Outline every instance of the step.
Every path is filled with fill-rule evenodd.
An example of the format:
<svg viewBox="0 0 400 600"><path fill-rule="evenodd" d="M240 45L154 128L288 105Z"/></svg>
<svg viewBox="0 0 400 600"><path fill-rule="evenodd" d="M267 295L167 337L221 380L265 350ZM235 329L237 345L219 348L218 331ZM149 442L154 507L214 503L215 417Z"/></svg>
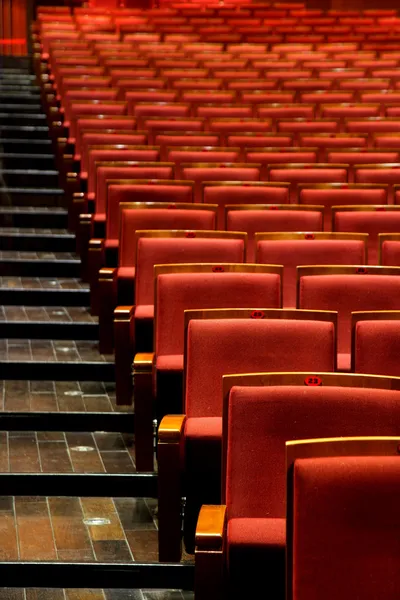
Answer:
<svg viewBox="0 0 400 600"><path fill-rule="evenodd" d="M23 169L28 164L31 169L48 170L54 169L55 164L54 155L50 153L36 154L12 153L0 153L0 163L4 169Z"/></svg>
<svg viewBox="0 0 400 600"><path fill-rule="evenodd" d="M14 207L16 206L53 207L62 206L64 199L64 191L59 188L38 188L0 187L0 203L4 206Z"/></svg>
<svg viewBox="0 0 400 600"><path fill-rule="evenodd" d="M0 139L7 138L30 140L30 138L37 139L43 139L49 142L50 145L50 140L48 140L49 132L49 128L46 126L35 126L29 125L21 126L11 125L7 126L2 124L0 126ZM2 143L3 146L3 140Z"/></svg>
<svg viewBox="0 0 400 600"><path fill-rule="evenodd" d="M4 94L0 94L0 113L9 113L14 117L13 113L20 111L22 114L31 113L41 113L42 109L42 106L40 102L40 97L26 96L29 102L23 103L19 101L24 96L17 96L16 98L17 102L7 102L7 100L4 96ZM41 118L45 115L40 114Z"/></svg>
<svg viewBox="0 0 400 600"><path fill-rule="evenodd" d="M53 169L49 170L35 169L32 168L27 160L25 169L8 169L0 168L0 182L2 182L5 187L10 188L22 189L26 187L34 189L39 188L45 189L50 188L56 188L59 181L59 172Z"/></svg>
<svg viewBox="0 0 400 600"><path fill-rule="evenodd" d="M55 277L51 278L33 277L4 276L0 278L0 305L15 306L21 305L26 306L43 306L84 307L90 305L90 294L89 285L73 278L59 278Z"/></svg>
<svg viewBox="0 0 400 600"><path fill-rule="evenodd" d="M44 307L36 307L20 305L6 305L0 307L0 338L15 339L42 339L40 338L63 340L92 340L98 338L98 318L92 316L88 308L84 307L64 307L60 306Z"/></svg>
<svg viewBox="0 0 400 600"><path fill-rule="evenodd" d="M6 104L15 103L25 107L25 104L32 104L37 105L41 108L41 96L39 92L39 88L29 88L17 90L10 90L6 88L0 84L0 100Z"/></svg>
<svg viewBox="0 0 400 600"><path fill-rule="evenodd" d="M100 381L115 381L114 357L100 355L98 351L98 341L90 340L72 340L0 339L0 379L48 380L75 381L79 380Z"/></svg>
<svg viewBox="0 0 400 600"><path fill-rule="evenodd" d="M43 229L0 227L0 250L39 251L73 252L76 250L76 240L75 235L64 229Z"/></svg>
<svg viewBox="0 0 400 600"><path fill-rule="evenodd" d="M0 272L5 276L38 277L80 277L81 264L80 259L73 253L35 252L0 251Z"/></svg>
<svg viewBox="0 0 400 600"><path fill-rule="evenodd" d="M23 92L28 94L31 93L40 94L40 86L32 84L31 82L24 83L22 82L17 82L15 83L11 81L5 81L0 79L0 94L3 90L9 92L18 92L16 93Z"/></svg>
<svg viewBox="0 0 400 600"><path fill-rule="evenodd" d="M36 80L36 76L31 74L27 71L7 69L2 68L1 69L0 81L5 81L10 80L15 81L22 80L25 82L32 81L32 82Z"/></svg>
<svg viewBox="0 0 400 600"><path fill-rule="evenodd" d="M52 151L52 142L48 139L34 139L14 138L10 135L5 137L1 137L1 148L2 152L9 153L34 154L42 154Z"/></svg>
<svg viewBox="0 0 400 600"><path fill-rule="evenodd" d="M50 228L53 230L66 229L68 221L68 213L64 208L58 207L39 207L29 206L25 207L19 206L0 206L0 227L32 228ZM56 235L59 232L55 231Z"/></svg>
<svg viewBox="0 0 400 600"><path fill-rule="evenodd" d="M46 116L43 114L37 114L36 111L30 113L29 111L23 112L13 112L9 111L7 112L0 112L0 128L4 125L13 126L11 125L24 127L25 126L32 126L34 127L46 124Z"/></svg>

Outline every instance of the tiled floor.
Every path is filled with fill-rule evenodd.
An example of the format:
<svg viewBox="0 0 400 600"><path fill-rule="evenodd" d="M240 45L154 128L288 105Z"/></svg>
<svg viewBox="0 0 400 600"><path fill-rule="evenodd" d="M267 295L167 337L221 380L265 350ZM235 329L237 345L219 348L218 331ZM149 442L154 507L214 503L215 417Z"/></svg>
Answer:
<svg viewBox="0 0 400 600"><path fill-rule="evenodd" d="M0 435L0 473L10 472L21 473L136 473L133 436L129 434L101 432L21 432L17 431L9 432L2 431Z"/></svg>
<svg viewBox="0 0 400 600"><path fill-rule="evenodd" d="M113 362L115 358L111 355L101 355L98 351L98 341L74 340L55 340L3 339L0 342L0 361L23 361L44 362L48 361L67 362Z"/></svg>
<svg viewBox="0 0 400 600"><path fill-rule="evenodd" d="M47 307L25 306L0 306L0 321L15 322L15 321L36 322L59 322L82 323L98 323L98 318L91 315L89 309L85 307Z"/></svg>
<svg viewBox="0 0 400 600"><path fill-rule="evenodd" d="M12 410L16 412L24 411L79 412L94 412L129 411L133 408L126 406L116 406L115 399L115 384L110 382L70 381L56 381L0 380L0 411L7 411Z"/></svg>
<svg viewBox="0 0 400 600"><path fill-rule="evenodd" d="M25 277L16 277L8 276L6 277L0 277L0 289L44 289L49 290L53 289L76 290L88 290L90 285L74 278L58 278L54 277L50 278L43 278L37 277L33 278Z"/></svg>

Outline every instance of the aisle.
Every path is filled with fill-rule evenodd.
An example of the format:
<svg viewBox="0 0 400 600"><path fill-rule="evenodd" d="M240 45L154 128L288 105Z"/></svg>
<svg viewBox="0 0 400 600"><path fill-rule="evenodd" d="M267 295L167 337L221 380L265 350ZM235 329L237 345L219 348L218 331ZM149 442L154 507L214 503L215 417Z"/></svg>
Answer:
<svg viewBox="0 0 400 600"><path fill-rule="evenodd" d="M44 114L41 108L39 90L27 67L1 69L0 80L0 416L2 424L0 435L0 473L105 474L135 474L132 409L116 408L113 357L100 355L97 348L98 323L89 313L89 287L79 281L80 262L75 253L75 237L67 229L67 219ZM120 498L57 497L57 489L62 491L65 481L61 478L53 485L55 497L37 496L37 480L30 477L31 495L0 497L0 561L144 562L157 560L157 543L156 498ZM84 598L113 600L132 599L191 599L192 593L101 590L28 590L2 588L0 598L14 599L27 598L80 600ZM90 480L82 478L71 484L71 493L89 493Z"/></svg>

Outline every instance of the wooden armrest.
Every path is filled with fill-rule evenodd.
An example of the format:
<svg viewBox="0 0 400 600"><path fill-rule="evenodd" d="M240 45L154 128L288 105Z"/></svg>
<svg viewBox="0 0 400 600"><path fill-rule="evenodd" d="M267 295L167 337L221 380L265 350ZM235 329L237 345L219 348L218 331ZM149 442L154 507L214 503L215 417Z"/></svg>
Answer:
<svg viewBox="0 0 400 600"><path fill-rule="evenodd" d="M126 321L131 319L131 318L134 314L135 308L134 304L133 306L118 306L114 311L114 322Z"/></svg>
<svg viewBox="0 0 400 600"><path fill-rule="evenodd" d="M91 238L89 241L89 250L100 250L103 248L104 240L105 239L95 238Z"/></svg>
<svg viewBox="0 0 400 600"><path fill-rule="evenodd" d="M85 200L85 193L81 192L74 192L73 195L73 202L80 203L84 202Z"/></svg>
<svg viewBox="0 0 400 600"><path fill-rule="evenodd" d="M133 370L136 372L148 373L152 373L153 366L155 357L155 352L150 352L148 353L137 353L134 358L133 363Z"/></svg>
<svg viewBox="0 0 400 600"><path fill-rule="evenodd" d="M158 438L160 443L174 443L179 442L182 436L184 426L186 419L186 415L165 415L161 421L158 431Z"/></svg>
<svg viewBox="0 0 400 600"><path fill-rule="evenodd" d="M99 281L113 281L116 279L117 273L117 268L110 268L106 267L108 268L101 268L99 271Z"/></svg>
<svg viewBox="0 0 400 600"><path fill-rule="evenodd" d="M208 550L221 551L223 547L223 543L226 525L226 505L203 505L200 511L196 529L195 539L196 549L206 551Z"/></svg>
<svg viewBox="0 0 400 600"><path fill-rule="evenodd" d="M81 213L79 216L79 221L80 225L86 225L91 224L93 218L93 214L89 213Z"/></svg>
<svg viewBox="0 0 400 600"><path fill-rule="evenodd" d="M67 181L70 183L74 183L78 181L79 179L79 173L75 172L68 172L66 175Z"/></svg>

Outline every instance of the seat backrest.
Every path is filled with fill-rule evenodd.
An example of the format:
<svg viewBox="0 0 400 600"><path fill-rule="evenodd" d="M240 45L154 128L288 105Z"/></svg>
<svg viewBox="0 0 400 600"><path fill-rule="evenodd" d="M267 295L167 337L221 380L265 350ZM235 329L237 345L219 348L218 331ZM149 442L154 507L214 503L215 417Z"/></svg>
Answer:
<svg viewBox="0 0 400 600"><path fill-rule="evenodd" d="M328 266L324 267L303 266L298 268L298 298L297 307L302 308L328 310L338 310L338 337L339 369L342 361L345 366L349 366L349 355L351 348L351 313L355 311L376 310L400 310L400 267L393 267L361 266L357 267L345 266Z"/></svg>
<svg viewBox="0 0 400 600"><path fill-rule="evenodd" d="M387 185L383 184L339 183L313 183L309 184L299 184L299 195L298 199L300 204L307 205L322 204L325 208L325 223L324 227L325 231L330 231L332 226L331 212L332 206L341 206L363 204L387 204Z"/></svg>
<svg viewBox="0 0 400 600"><path fill-rule="evenodd" d="M220 229L225 229L225 206L228 204L232 205L235 204L284 204L289 203L289 185L284 183L272 184L268 182L235 182L231 181L215 182L208 181L202 184L202 198L204 202L219 205L218 220L218 225Z"/></svg>
<svg viewBox="0 0 400 600"><path fill-rule="evenodd" d="M174 163L156 162L126 161L112 162L100 161L95 164L96 174L96 200L95 213L104 213L106 208L107 198L107 180L134 179L173 179L174 175Z"/></svg>
<svg viewBox="0 0 400 600"><path fill-rule="evenodd" d="M94 193L96 189L96 166L99 162L136 161L158 161L160 157L160 151L158 147L152 146L133 146L122 144L115 144L107 146L89 146L87 160L88 169L87 174L87 189L88 193Z"/></svg>
<svg viewBox="0 0 400 600"><path fill-rule="evenodd" d="M246 372L305 370L305 364L312 370L324 365L324 370L331 371L335 369L335 313L299 313L295 311L268 310L259 306L256 310L248 309L189 311L185 314L187 325L185 356L185 410L187 417L222 417L223 375Z"/></svg>
<svg viewBox="0 0 400 600"><path fill-rule="evenodd" d="M398 436L397 418L400 414L400 393L394 379L360 375L320 373L313 371L299 373L262 373L224 377L223 457L226 475L223 479L222 494L228 510L228 519L249 517L262 518L284 518L286 514L286 490L285 441L292 440L359 435L368 436L381 435Z"/></svg>
<svg viewBox="0 0 400 600"><path fill-rule="evenodd" d="M231 205L225 205L225 219L227 231L245 231L248 235L247 258L248 262L256 262L256 248L255 235L260 232L297 232L301 231L314 232L321 232L323 228L323 206L311 206L303 207L296 205L274 204L265 205L267 204Z"/></svg>
<svg viewBox="0 0 400 600"><path fill-rule="evenodd" d="M129 202L138 204L153 203L153 206L160 204L160 207L166 207L175 208L176 203L193 203L193 185L190 181L167 180L112 180L107 180L107 196L106 211L107 215L106 224L106 239L119 239L119 232L120 204Z"/></svg>
<svg viewBox="0 0 400 600"><path fill-rule="evenodd" d="M143 203L121 202L119 208L118 231L113 231L119 237L119 267L134 267L136 263L136 240L135 235L136 231L149 229L154 230L177 230L190 229L198 231L211 231L216 229L217 206L213 205L199 205L180 203L167 204L162 202L152 203Z"/></svg>
<svg viewBox="0 0 400 600"><path fill-rule="evenodd" d="M393 438L388 456L382 456L382 450L378 451L378 455L362 456L355 450L346 456L342 455L297 459L294 464L290 488L292 492L289 502L290 510L288 515L292 525L289 562L290 600L311 600L322 596L328 600L340 597L347 600L355 597L373 598L380 594L389 600L397 598L400 581L397 559L399 548L398 534L399 518L395 499L399 490L400 463L396 454L397 441ZM367 579L363 577L366 567L370 575Z"/></svg>
<svg viewBox="0 0 400 600"><path fill-rule="evenodd" d="M136 272L135 305L154 305L154 264L211 262L226 263L232 262L237 263L245 262L246 252L246 234L215 231L170 231L136 231Z"/></svg>
<svg viewBox="0 0 400 600"><path fill-rule="evenodd" d="M348 169L346 165L333 165L320 163L312 164L275 164L267 167L268 177L269 181L288 181L291 185L291 201L296 204L298 197L298 184L315 183L347 183L348 175Z"/></svg>
<svg viewBox="0 0 400 600"><path fill-rule="evenodd" d="M190 180L195 182L195 202L202 202L202 183L212 181L259 181L261 164L241 163L181 163L181 177L185 180Z"/></svg>
<svg viewBox="0 0 400 600"><path fill-rule="evenodd" d="M147 141L147 136L145 132L139 132L135 131L129 132L125 130L121 130L121 133L112 129L112 134L111 132L100 130L87 132L82 130L81 143L81 151L80 155L81 165L81 172L87 172L89 167L89 152L91 148L104 149L107 147L112 147L116 148L116 145L135 147L143 148ZM156 156L156 159L148 159L151 160L156 160L157 158L157 154L151 154L151 156Z"/></svg>
<svg viewBox="0 0 400 600"><path fill-rule="evenodd" d="M175 131L186 132L203 131L205 123L204 119L199 117L186 117L182 118L168 117L149 117L144 120L143 127L149 131L149 143L154 143L154 139L157 134L161 132L166 132Z"/></svg>
<svg viewBox="0 0 400 600"><path fill-rule="evenodd" d="M223 163L221 162L232 163L239 162L240 154L240 148L230 148L206 146L187 146L177 146L166 149L166 160L176 163L176 176L180 177L180 165L183 163L194 163L198 162L217 163Z"/></svg>
<svg viewBox="0 0 400 600"><path fill-rule="evenodd" d="M225 136L225 141L227 146L231 146L251 149L249 148L280 147L290 147L293 143L293 136L290 134L275 133L267 132L238 132L231 134L227 133Z"/></svg>
<svg viewBox="0 0 400 600"><path fill-rule="evenodd" d="M398 358L400 335L400 311L365 311L365 312L352 312L352 367L355 372L362 373L370 373L400 377L400 368Z"/></svg>
<svg viewBox="0 0 400 600"><path fill-rule="evenodd" d="M317 263L321 265L334 265L365 264L367 257L367 234L345 234L312 232L302 233L255 233L256 263L283 264L284 270L283 307L296 307L296 291L297 268L301 265L313 265Z"/></svg>
<svg viewBox="0 0 400 600"><path fill-rule="evenodd" d="M400 234L378 234L379 264L383 266L400 266Z"/></svg>
<svg viewBox="0 0 400 600"><path fill-rule="evenodd" d="M368 263L373 265L378 263L378 233L390 233L394 231L400 231L400 206L390 206L386 205L370 206L361 205L359 206L336 206L332 208L332 230L339 232L356 232L368 234Z"/></svg>
<svg viewBox="0 0 400 600"><path fill-rule="evenodd" d="M356 183L381 183L388 184L389 188L388 190L389 194L389 202L393 201L393 185L400 184L400 163L389 163L385 164L354 165L354 179Z"/></svg>
<svg viewBox="0 0 400 600"><path fill-rule="evenodd" d="M156 356L184 354L184 311L191 309L222 308L252 308L259 305L274 308L281 308L281 268L277 266L236 264L195 264L191 265L172 265L155 267L156 290L155 295L155 346Z"/></svg>
<svg viewBox="0 0 400 600"><path fill-rule="evenodd" d="M385 163L395 163L399 161L400 156L400 152L395 150L365 149L356 148L343 150L334 150L327 148L326 151L326 159L328 163L345 163L351 165L362 164Z"/></svg>
<svg viewBox="0 0 400 600"><path fill-rule="evenodd" d="M76 124L75 153L79 153L81 150L81 140L82 132L86 130L97 130L102 131L110 129L115 130L132 130L136 128L136 119L128 116L96 115L91 115L84 117L78 117Z"/></svg>

